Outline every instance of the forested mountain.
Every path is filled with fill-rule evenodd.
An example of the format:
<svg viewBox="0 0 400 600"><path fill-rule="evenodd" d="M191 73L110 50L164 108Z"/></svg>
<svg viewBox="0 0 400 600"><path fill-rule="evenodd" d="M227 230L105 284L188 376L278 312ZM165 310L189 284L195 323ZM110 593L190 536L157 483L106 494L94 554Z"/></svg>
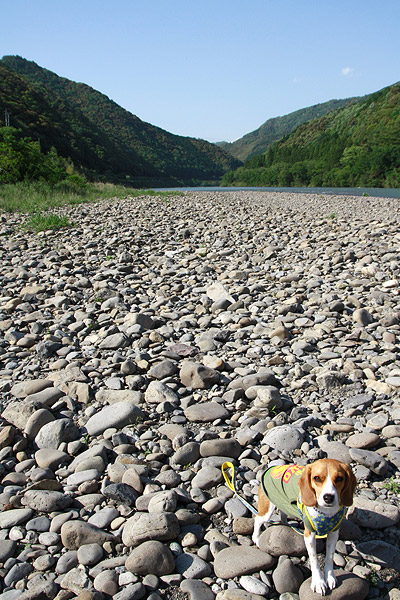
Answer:
<svg viewBox="0 0 400 600"><path fill-rule="evenodd" d="M356 97L340 100L332 100L295 111L287 115L269 119L256 130L231 143L223 142L217 144L238 159L244 162L253 156L265 152L272 143L291 133L299 126L313 119L324 115L336 109L341 108L359 100L361 98Z"/></svg>
<svg viewBox="0 0 400 600"><path fill-rule="evenodd" d="M366 97L358 102L332 112L298 127L295 131L281 140L272 144L264 154L252 158L241 168L224 176L222 185L255 186L277 186L400 187L400 83L396 83Z"/></svg>
<svg viewBox="0 0 400 600"><path fill-rule="evenodd" d="M129 181L134 184L173 184L217 180L228 170L239 166L240 162L213 144L203 140L175 135L143 121L118 105L103 94L84 84L71 81L18 56L4 56L0 62L0 115L8 111L11 126L22 129L23 135L35 140L39 139L44 152L54 146L60 156L71 158L75 166L80 167L88 174L110 180Z"/></svg>

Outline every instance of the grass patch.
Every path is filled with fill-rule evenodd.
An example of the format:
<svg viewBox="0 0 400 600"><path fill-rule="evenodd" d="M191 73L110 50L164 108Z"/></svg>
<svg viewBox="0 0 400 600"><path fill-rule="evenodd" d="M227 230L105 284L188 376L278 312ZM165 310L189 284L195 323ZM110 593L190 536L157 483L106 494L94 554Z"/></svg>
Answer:
<svg viewBox="0 0 400 600"><path fill-rule="evenodd" d="M56 230L64 228L72 227L75 225L69 219L66 215L48 214L43 214L39 212L32 215L24 224L24 229L32 230L37 233L41 231Z"/></svg>
<svg viewBox="0 0 400 600"><path fill-rule="evenodd" d="M383 487L389 491L392 492L396 494L400 494L400 481L396 481L394 475L389 481L385 482L384 486Z"/></svg>
<svg viewBox="0 0 400 600"><path fill-rule="evenodd" d="M71 178L54 184L42 181L26 182L20 182L13 184L6 184L0 185L0 211L11 212L30 213L34 214L54 208L64 206L71 206L98 201L102 199L134 197L146 195L161 197L180 195L180 192L173 191L157 192L153 190L140 190L130 189L122 186L105 183L90 183L80 177Z"/></svg>

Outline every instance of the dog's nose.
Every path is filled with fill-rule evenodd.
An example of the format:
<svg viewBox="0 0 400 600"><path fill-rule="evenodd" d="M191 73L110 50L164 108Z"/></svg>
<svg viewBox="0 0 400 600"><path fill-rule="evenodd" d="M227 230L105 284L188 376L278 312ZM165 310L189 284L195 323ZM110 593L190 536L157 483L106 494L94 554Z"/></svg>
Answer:
<svg viewBox="0 0 400 600"><path fill-rule="evenodd" d="M331 494L327 493L323 495L323 499L327 505L332 504L334 502L334 498L335 498L334 494Z"/></svg>

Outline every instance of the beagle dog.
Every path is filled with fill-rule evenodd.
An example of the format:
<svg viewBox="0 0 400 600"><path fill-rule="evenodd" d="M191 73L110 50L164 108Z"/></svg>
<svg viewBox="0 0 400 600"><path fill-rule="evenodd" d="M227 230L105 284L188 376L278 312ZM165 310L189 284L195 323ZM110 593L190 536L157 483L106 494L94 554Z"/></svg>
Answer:
<svg viewBox="0 0 400 600"><path fill-rule="evenodd" d="M312 579L311 590L324 596L328 589L332 589L337 585L333 569L333 557L339 534L339 528L347 507L352 505L356 479L349 465L345 464L333 459L321 459L305 466L291 465L275 466L268 469L263 476L258 495L258 514L254 520L253 542L258 545L262 525L270 520L273 511L276 507L289 517L302 519L304 523L304 538L309 557ZM325 567L323 576L318 562L316 548L316 537L327 537Z"/></svg>

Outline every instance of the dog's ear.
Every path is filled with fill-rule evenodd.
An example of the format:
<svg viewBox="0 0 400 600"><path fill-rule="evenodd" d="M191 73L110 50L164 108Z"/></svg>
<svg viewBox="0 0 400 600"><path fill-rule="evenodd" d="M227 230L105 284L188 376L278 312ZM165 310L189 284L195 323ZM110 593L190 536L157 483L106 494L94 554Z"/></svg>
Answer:
<svg viewBox="0 0 400 600"><path fill-rule="evenodd" d="M311 465L306 465L304 470L299 479L298 483L300 490L300 495L302 503L308 506L317 506L317 499L316 494L314 490L311 485Z"/></svg>
<svg viewBox="0 0 400 600"><path fill-rule="evenodd" d="M346 478L344 487L341 491L340 498L340 504L343 506L351 506L353 503L353 496L355 488L357 484L357 481L350 466L347 464L343 464L342 466L346 474Z"/></svg>

